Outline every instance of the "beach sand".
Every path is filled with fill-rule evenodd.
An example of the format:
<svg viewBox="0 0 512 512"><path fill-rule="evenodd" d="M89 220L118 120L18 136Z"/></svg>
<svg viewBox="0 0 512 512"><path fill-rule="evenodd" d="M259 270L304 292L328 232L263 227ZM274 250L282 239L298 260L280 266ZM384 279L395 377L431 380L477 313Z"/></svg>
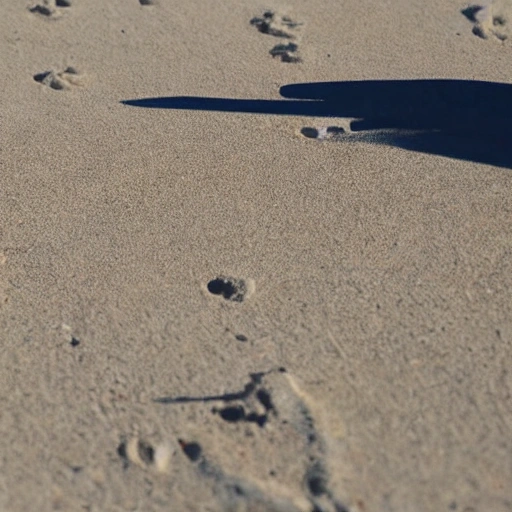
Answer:
<svg viewBox="0 0 512 512"><path fill-rule="evenodd" d="M0 38L0 511L48 511L503 512L512 510L512 182L508 93L483 111L462 104L451 110L456 99L424 99L408 81L447 79L511 84L512 60L508 6L504 1L479 9L455 0L337 0L280 2L173 0L1 1ZM335 86L336 101L322 102L316 115L310 94L325 94L315 83L365 81L369 94L342 104L344 85ZM455 128L455 138L414 138L405 130L437 123ZM356 129L359 117L395 132ZM463 125L472 132L470 141L459 133ZM282 96L303 93L298 101Z"/></svg>

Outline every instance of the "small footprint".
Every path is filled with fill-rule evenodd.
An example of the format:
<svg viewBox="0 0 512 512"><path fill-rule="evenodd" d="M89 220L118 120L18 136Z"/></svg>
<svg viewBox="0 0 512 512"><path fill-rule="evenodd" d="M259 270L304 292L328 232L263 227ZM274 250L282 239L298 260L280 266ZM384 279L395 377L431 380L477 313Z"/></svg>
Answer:
<svg viewBox="0 0 512 512"><path fill-rule="evenodd" d="M512 0L494 0L484 5L471 5L461 11L464 16L473 23L473 33L478 36L484 39L495 38L502 42L508 39L511 35L510 21L512 18Z"/></svg>
<svg viewBox="0 0 512 512"><path fill-rule="evenodd" d="M294 39L295 37L293 31L302 24L292 21L288 16L280 16L271 11L267 11L260 17L255 17L250 21L251 25L256 26L259 32L273 36Z"/></svg>
<svg viewBox="0 0 512 512"><path fill-rule="evenodd" d="M223 276L219 276L208 283L207 288L210 293L221 296L227 300L237 302L242 302L254 292L255 288L254 280L250 279L241 279Z"/></svg>
<svg viewBox="0 0 512 512"><path fill-rule="evenodd" d="M69 89L73 86L83 86L85 83L85 78L73 67L67 67L63 72L49 71L39 73L33 76L33 80L56 90L65 90Z"/></svg>
<svg viewBox="0 0 512 512"><path fill-rule="evenodd" d="M126 470L132 464L145 469L154 469L158 472L165 473L168 468L171 455L170 446L166 443L160 443L155 447L149 442L137 437L133 437L127 440L123 438L117 448L117 452L123 461L123 465Z"/></svg>
<svg viewBox="0 0 512 512"><path fill-rule="evenodd" d="M303 127L300 131L301 135L306 138L320 140L339 140L343 138L347 133L344 128L335 126L330 126L326 127L321 127L317 128L313 127Z"/></svg>
<svg viewBox="0 0 512 512"><path fill-rule="evenodd" d="M272 36L291 40L297 38L296 31L303 24L293 21L289 16L282 16L272 11L265 11L261 17L254 17L250 22L251 25L255 26L260 33ZM298 54L298 45L291 42L287 44L276 44L269 52L271 56L280 58L282 62L291 63L297 63L303 61Z"/></svg>
<svg viewBox="0 0 512 512"><path fill-rule="evenodd" d="M61 13L59 8L66 8L71 6L71 0L43 0L43 2L29 9L32 13L40 14L47 17L56 18L60 17Z"/></svg>
<svg viewBox="0 0 512 512"><path fill-rule="evenodd" d="M293 43L289 43L285 45L280 44L271 49L269 53L274 57L279 57L282 62L293 63L297 63L303 61L297 54L298 48L297 44Z"/></svg>

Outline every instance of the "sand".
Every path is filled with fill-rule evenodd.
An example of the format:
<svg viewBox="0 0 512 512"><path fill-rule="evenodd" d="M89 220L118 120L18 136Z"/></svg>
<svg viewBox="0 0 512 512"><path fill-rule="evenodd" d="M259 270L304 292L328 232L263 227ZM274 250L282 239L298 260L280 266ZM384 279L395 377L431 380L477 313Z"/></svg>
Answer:
<svg viewBox="0 0 512 512"><path fill-rule="evenodd" d="M337 0L280 2L173 0L1 1L0 29L0 511L51 511L502 512L512 510L512 153L510 143L512 48L508 2L477 6L453 0ZM318 82L337 82L328 100ZM449 96L439 79L458 80ZM485 82L471 98L473 81ZM434 91L424 95L418 78Z"/></svg>

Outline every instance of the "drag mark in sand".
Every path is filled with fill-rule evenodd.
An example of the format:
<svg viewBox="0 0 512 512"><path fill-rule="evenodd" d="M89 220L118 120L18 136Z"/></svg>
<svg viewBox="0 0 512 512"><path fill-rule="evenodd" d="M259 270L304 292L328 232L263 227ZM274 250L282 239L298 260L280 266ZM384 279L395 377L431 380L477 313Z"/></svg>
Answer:
<svg viewBox="0 0 512 512"><path fill-rule="evenodd" d="M154 399L159 404L174 404L222 402L226 405L211 408L211 412L229 424L245 423L249 429L251 423L265 437L270 436L272 442L282 450L291 449L295 455L291 454L294 459L302 458L304 466L298 493L273 480L270 484L267 477L246 478L230 475L216 460L222 460L221 454L214 454L216 449L222 448L222 444L204 448L196 441L177 439L186 458L197 466L198 476L210 481L216 495L223 507L230 509L250 509L263 506L265 510L281 512L296 512L309 509L319 512L347 512L347 508L336 498L330 487L326 459L327 452L323 435L319 432L308 404L311 400L299 387L294 378L282 367L275 370L250 374L249 380L240 391L219 395L165 397ZM275 479L277 473L272 469L266 473ZM287 459L284 452L282 458Z"/></svg>

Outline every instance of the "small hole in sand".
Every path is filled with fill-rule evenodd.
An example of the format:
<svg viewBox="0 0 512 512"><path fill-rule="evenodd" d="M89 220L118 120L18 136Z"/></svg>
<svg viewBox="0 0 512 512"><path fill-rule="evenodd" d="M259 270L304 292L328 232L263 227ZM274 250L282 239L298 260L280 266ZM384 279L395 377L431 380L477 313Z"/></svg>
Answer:
<svg viewBox="0 0 512 512"><path fill-rule="evenodd" d="M317 129L312 127L304 127L301 129L301 133L304 137L313 139L318 137L319 133Z"/></svg>
<svg viewBox="0 0 512 512"><path fill-rule="evenodd" d="M143 441L139 441L137 446L140 459L147 464L151 464L154 460L154 449L150 444Z"/></svg>
<svg viewBox="0 0 512 512"><path fill-rule="evenodd" d="M208 283L208 290L213 294L217 295L221 295L228 299L235 293L235 289L232 283L227 280L223 279L214 279Z"/></svg>
<svg viewBox="0 0 512 512"><path fill-rule="evenodd" d="M215 295L219 295L228 300L236 302L241 302L254 291L254 282L250 279L246 281L246 280L229 277L218 277L208 282L207 287L209 292Z"/></svg>
<svg viewBox="0 0 512 512"><path fill-rule="evenodd" d="M33 79L37 82L42 83L47 76L52 72L48 71L46 72L38 73L33 76Z"/></svg>
<svg viewBox="0 0 512 512"><path fill-rule="evenodd" d="M267 411L273 409L274 407L271 398L270 393L264 389L261 389L257 391L256 396L259 401L264 407Z"/></svg>
<svg viewBox="0 0 512 512"><path fill-rule="evenodd" d="M197 443L193 442L188 443L180 439L178 440L181 447L186 456L193 462L196 462L201 456L202 450L201 446Z"/></svg>
<svg viewBox="0 0 512 512"><path fill-rule="evenodd" d="M253 412L246 416L246 421L255 423L260 427L264 427L268 419L267 415L265 414L259 415Z"/></svg>
<svg viewBox="0 0 512 512"><path fill-rule="evenodd" d="M478 21L476 16L478 12L482 10L483 8L482 6L478 5L472 5L460 11L469 21L476 22Z"/></svg>
<svg viewBox="0 0 512 512"><path fill-rule="evenodd" d="M345 131L342 127L334 126L329 126L326 131L329 134L337 135L346 133L345 132Z"/></svg>
<svg viewBox="0 0 512 512"><path fill-rule="evenodd" d="M327 492L327 480L324 468L318 463L316 463L307 471L307 485L310 491L313 496L319 496Z"/></svg>
<svg viewBox="0 0 512 512"><path fill-rule="evenodd" d="M245 419L245 409L241 406L230 406L222 409L218 411L222 419L229 422L237 422Z"/></svg>
<svg viewBox="0 0 512 512"><path fill-rule="evenodd" d="M125 458L127 457L126 450L126 443L123 442L118 446L117 451L118 455L123 458Z"/></svg>

